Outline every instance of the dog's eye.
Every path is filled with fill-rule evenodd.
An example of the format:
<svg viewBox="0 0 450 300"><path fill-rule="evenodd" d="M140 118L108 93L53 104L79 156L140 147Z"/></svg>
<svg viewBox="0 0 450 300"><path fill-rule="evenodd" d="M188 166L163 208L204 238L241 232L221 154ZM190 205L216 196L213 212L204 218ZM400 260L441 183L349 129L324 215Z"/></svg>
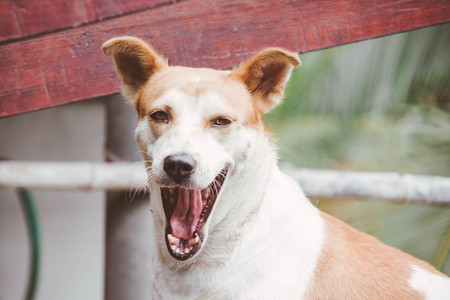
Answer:
<svg viewBox="0 0 450 300"><path fill-rule="evenodd" d="M154 120L158 122L161 122L168 123L169 119L169 114L161 110L159 110L150 114L150 117Z"/></svg>
<svg viewBox="0 0 450 300"><path fill-rule="evenodd" d="M214 119L212 122L212 126L215 127L225 127L231 124L232 121L230 119L221 117L221 118Z"/></svg>

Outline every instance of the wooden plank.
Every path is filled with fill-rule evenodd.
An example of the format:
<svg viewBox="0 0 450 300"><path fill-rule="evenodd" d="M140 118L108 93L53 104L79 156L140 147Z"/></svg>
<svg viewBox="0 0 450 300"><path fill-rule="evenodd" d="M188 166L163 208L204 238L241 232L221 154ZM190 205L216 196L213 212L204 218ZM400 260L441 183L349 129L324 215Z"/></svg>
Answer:
<svg viewBox="0 0 450 300"><path fill-rule="evenodd" d="M35 0L31 1L23 0L17 0L15 1L0 1L0 42L23 38L42 33L49 32L71 27L75 27L84 24L140 10L152 8L158 5L174 2L172 0L136 0L132 1L124 0L82 0L72 1L50 0Z"/></svg>
<svg viewBox="0 0 450 300"><path fill-rule="evenodd" d="M100 50L101 44L109 38L122 35L132 35L144 38L168 57L171 63L198 67L207 66L218 68L228 68L240 62L259 49L266 46L280 46L299 52L305 52L421 27L450 21L450 1L426 1L418 0L406 1L376 0L369 3L365 1L337 0L303 1L237 0L229 1L213 0L209 1L193 0L179 2L81 27L50 34L33 39L20 41L0 46L0 72L2 76L0 83L0 117L118 92L120 83L110 58L103 56Z"/></svg>

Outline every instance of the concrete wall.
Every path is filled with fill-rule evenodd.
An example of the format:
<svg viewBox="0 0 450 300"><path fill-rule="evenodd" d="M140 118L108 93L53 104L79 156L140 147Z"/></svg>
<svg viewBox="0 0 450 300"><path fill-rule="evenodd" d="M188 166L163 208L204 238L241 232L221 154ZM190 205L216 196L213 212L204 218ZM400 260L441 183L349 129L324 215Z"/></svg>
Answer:
<svg viewBox="0 0 450 300"><path fill-rule="evenodd" d="M104 269L104 192L67 192L33 191L40 215L42 243L42 260L37 299L84 299L103 299ZM96 99L22 115L0 119L0 156L16 160L56 161L102 161L105 131L105 109L104 100ZM16 193L11 190L0 190L0 300L22 299L25 292L29 263L29 247L24 217Z"/></svg>

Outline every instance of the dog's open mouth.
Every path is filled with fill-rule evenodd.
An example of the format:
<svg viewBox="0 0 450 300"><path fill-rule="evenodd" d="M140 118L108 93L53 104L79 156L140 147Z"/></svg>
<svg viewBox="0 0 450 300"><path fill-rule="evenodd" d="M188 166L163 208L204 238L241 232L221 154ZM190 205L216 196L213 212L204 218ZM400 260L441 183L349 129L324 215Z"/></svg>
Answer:
<svg viewBox="0 0 450 300"><path fill-rule="evenodd" d="M216 200L227 174L227 170L223 169L216 177L214 181L203 190L190 189L179 186L171 187L161 187L161 193L164 211L165 211L167 222L165 241L169 252L176 260L185 260L195 255L201 248L203 241L203 228L212 210Z"/></svg>

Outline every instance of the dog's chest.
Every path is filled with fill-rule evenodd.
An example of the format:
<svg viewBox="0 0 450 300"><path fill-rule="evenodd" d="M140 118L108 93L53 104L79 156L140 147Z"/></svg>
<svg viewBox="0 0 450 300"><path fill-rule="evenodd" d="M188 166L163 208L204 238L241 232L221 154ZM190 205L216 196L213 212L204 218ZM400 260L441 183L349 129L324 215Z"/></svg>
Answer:
<svg viewBox="0 0 450 300"><path fill-rule="evenodd" d="M314 271L322 243L323 231L323 224L315 208L310 205L295 185L291 185L291 181L281 177L275 176L270 184L261 207L254 220L246 223L240 229L234 247L229 247L224 243L212 243L206 248L208 260L184 272L174 272L167 269L162 269L157 284L165 294L163 299L301 299L307 284Z"/></svg>

